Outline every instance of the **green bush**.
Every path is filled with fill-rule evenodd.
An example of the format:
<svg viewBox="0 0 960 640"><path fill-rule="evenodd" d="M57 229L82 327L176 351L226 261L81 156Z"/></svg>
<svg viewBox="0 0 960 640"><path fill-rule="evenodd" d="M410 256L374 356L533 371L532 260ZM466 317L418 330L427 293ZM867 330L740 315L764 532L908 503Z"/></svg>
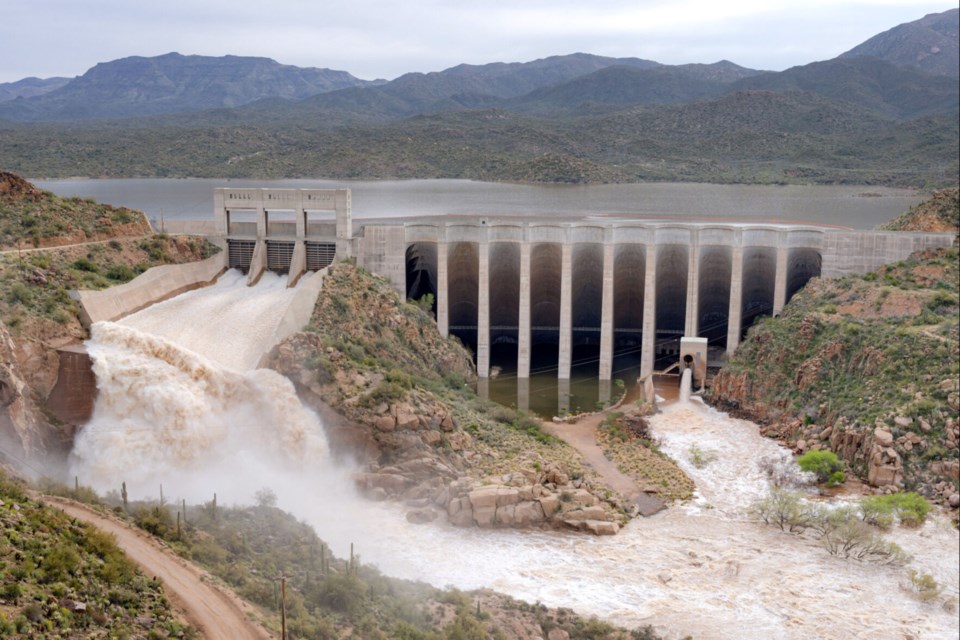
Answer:
<svg viewBox="0 0 960 640"><path fill-rule="evenodd" d="M864 521L884 528L892 524L894 516L903 524L910 526L918 526L924 522L931 508L926 499L914 492L904 492L892 494L868 497L860 501L861 516Z"/></svg>
<svg viewBox="0 0 960 640"><path fill-rule="evenodd" d="M830 486L834 486L842 483L845 479L845 475L842 471L842 464L834 452L821 450L819 451L809 451L799 458L797 462L798 466L804 471L814 473L817 477L818 483L826 483Z"/></svg>
<svg viewBox="0 0 960 640"><path fill-rule="evenodd" d="M96 273L100 270L97 265L87 258L80 258L73 262L71 266L75 269L92 273Z"/></svg>
<svg viewBox="0 0 960 640"><path fill-rule="evenodd" d="M117 264L108 268L105 275L109 279L120 282L125 282L134 278L135 274L133 270L128 266L124 264Z"/></svg>

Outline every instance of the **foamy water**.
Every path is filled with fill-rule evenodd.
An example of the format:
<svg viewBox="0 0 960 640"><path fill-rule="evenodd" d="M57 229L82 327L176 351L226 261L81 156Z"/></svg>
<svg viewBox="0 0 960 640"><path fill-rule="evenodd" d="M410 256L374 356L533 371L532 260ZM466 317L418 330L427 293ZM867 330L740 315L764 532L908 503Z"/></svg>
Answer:
<svg viewBox="0 0 960 640"><path fill-rule="evenodd" d="M671 509L650 519L635 519L616 536L597 538L558 533L466 530L445 526L409 525L395 506L370 506L366 516L358 516L353 531L331 531L338 549L353 541L365 560L375 563L387 574L465 588L490 587L528 601L566 607L628 626L651 624L667 637L725 638L844 639L956 638L960 630L956 617L938 605L921 604L900 587L907 570L833 558L815 540L787 534L747 519L745 509L767 493L766 479L754 463L780 449L773 441L760 437L754 424L732 419L695 401L687 405L675 404L650 421L665 448L697 482L698 496L690 506ZM892 537L916 557L910 567L935 575L947 588L945 595L957 597L960 553L956 532L939 517L919 531L898 529ZM720 455L700 470L687 461L690 443ZM322 519L305 516L324 535Z"/></svg>
<svg viewBox="0 0 960 640"><path fill-rule="evenodd" d="M786 534L748 519L745 509L767 493L767 484L757 462L781 448L759 435L756 426L709 409L697 400L673 404L651 419L652 431L697 484L696 498L688 505L630 523L616 536L599 538L552 532L489 531L407 523L399 506L367 502L355 496L346 473L331 465L317 417L300 405L289 382L271 371L234 372L221 358L233 350L256 352L258 336L271 334L262 323L240 338L215 330L191 344L197 354L149 334L148 326L95 325L89 346L100 390L93 420L82 431L75 444L75 473L99 489L116 489L124 479L133 491L155 496L160 482L170 497L208 500L214 491L230 500L248 501L259 487L270 486L280 497L280 505L308 521L343 556L353 542L364 562L377 564L386 574L464 588L489 587L529 601L567 607L629 626L652 624L669 638L845 638L958 638L958 618L938 605L922 604L901 589L907 570L833 558L814 540ZM258 314L244 312L248 295L254 308L274 309L288 291L267 284L222 295L227 285L196 291L145 311L144 316L176 341L206 321L210 305L249 321ZM938 517L919 530L898 529L890 535L915 557L912 568L935 575L952 599L958 596L960 552L956 531ZM700 469L688 461L693 444L716 458Z"/></svg>
<svg viewBox="0 0 960 640"><path fill-rule="evenodd" d="M119 324L137 329L142 332L170 339L180 346L200 354L226 367L239 371L245 371L256 367L265 349L264 345L276 330L280 320L296 294L296 288L287 288L287 277L266 271L255 287L246 286L246 276L238 270L233 269L226 272L211 286L191 291L151 306L120 320Z"/></svg>

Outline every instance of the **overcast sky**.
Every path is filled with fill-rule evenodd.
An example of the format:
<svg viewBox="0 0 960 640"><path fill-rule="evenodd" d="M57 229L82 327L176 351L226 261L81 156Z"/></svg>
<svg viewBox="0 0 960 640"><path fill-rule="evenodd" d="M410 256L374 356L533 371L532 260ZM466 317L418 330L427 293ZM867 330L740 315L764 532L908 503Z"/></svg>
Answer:
<svg viewBox="0 0 960 640"><path fill-rule="evenodd" d="M621 57L639 57L667 64L708 63L726 59L751 68L775 70L831 58L896 25L956 7L956 3L915 0L406 0L164 0L156 3L137 0L0 0L0 83L29 77L78 76L97 63L134 55L153 56L174 51L184 54L265 56L286 64L345 70L363 79L392 78L409 71L437 71L462 63L514 62L576 52Z"/></svg>

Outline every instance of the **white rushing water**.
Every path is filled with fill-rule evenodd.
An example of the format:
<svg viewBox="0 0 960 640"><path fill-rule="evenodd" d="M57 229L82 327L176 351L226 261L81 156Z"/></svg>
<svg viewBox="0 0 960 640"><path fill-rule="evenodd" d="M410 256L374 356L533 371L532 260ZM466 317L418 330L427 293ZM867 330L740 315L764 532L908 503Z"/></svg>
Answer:
<svg viewBox="0 0 960 640"><path fill-rule="evenodd" d="M287 293L266 283L230 298L216 286L191 293L141 313L174 341L206 325L206 337L190 339L195 353L144 332L152 330L133 317L123 325L96 324L88 348L94 360L100 391L93 420L82 431L75 446L75 469L82 480L102 489L116 489L123 480L135 491L155 496L160 482L170 497L208 500L213 492L234 501L248 501L259 487L270 486L280 497L280 505L309 521L341 556L354 543L364 562L376 564L389 575L466 588L489 587L529 601L567 607L629 626L652 624L668 638L854 638L957 638L960 628L956 615L937 605L920 603L901 588L907 570L834 558L812 539L790 535L752 521L744 511L768 491L758 460L781 451L777 444L760 436L756 426L707 408L697 399L668 406L651 420L652 431L698 485L696 499L651 518L633 520L616 536L600 538L553 532L488 531L408 523L400 507L357 499L346 473L331 465L317 417L300 405L289 382L271 371L235 371L213 362L231 351L257 351L232 336L225 351L223 324L255 318L254 308L275 308ZM936 517L919 530L898 529L890 535L916 558L910 566L935 576L951 599L958 597L960 552L956 531ZM701 469L689 462L692 445L716 457ZM261 324L250 331L251 341L271 332Z"/></svg>

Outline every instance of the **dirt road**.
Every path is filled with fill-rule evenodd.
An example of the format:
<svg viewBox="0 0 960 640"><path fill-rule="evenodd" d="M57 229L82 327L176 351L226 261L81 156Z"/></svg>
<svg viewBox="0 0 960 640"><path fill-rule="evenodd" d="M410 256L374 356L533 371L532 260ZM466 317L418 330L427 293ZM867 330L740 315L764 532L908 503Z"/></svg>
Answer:
<svg viewBox="0 0 960 640"><path fill-rule="evenodd" d="M210 640L268 640L273 637L257 624L249 620L247 616L254 609L233 595L204 580L205 573L163 547L148 535L121 521L99 513L82 504L53 496L42 496L45 502L61 509L71 516L116 535L117 543L146 574L162 580L165 593L178 609L185 612L187 621L197 629L203 638Z"/></svg>
<svg viewBox="0 0 960 640"><path fill-rule="evenodd" d="M596 431L599 424L607 415L602 413L598 413L585 416L573 423L560 423L544 422L545 431L565 441L576 449L581 455L586 463L595 470L609 487L634 501L641 493L641 489L634 480L620 471L615 463L608 459L596 442Z"/></svg>

